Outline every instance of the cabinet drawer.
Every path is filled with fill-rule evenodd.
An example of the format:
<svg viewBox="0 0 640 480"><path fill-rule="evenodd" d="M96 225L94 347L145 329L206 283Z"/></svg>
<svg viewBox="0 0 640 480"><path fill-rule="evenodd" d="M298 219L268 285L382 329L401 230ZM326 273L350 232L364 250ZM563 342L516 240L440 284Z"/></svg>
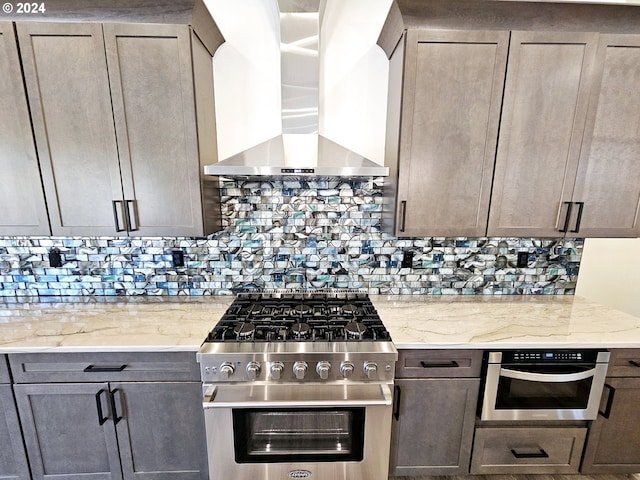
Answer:
<svg viewBox="0 0 640 480"><path fill-rule="evenodd" d="M9 354L9 360L15 383L89 382L122 381L200 381L200 375L194 352L104 352L84 353L45 353Z"/></svg>
<svg viewBox="0 0 640 480"><path fill-rule="evenodd" d="M607 375L611 377L640 377L640 349L615 349L611 351L611 355Z"/></svg>
<svg viewBox="0 0 640 480"><path fill-rule="evenodd" d="M0 355L0 383L10 383L10 376L9 374L7 362L6 355Z"/></svg>
<svg viewBox="0 0 640 480"><path fill-rule="evenodd" d="M578 473L579 465L586 435L587 428L539 428L531 427L523 428L516 427L512 428L477 428L472 455L471 474L540 474L563 473Z"/></svg>
<svg viewBox="0 0 640 480"><path fill-rule="evenodd" d="M483 352L480 350L400 350L395 372L396 378L419 378L442 377L479 377L482 363L482 356Z"/></svg>

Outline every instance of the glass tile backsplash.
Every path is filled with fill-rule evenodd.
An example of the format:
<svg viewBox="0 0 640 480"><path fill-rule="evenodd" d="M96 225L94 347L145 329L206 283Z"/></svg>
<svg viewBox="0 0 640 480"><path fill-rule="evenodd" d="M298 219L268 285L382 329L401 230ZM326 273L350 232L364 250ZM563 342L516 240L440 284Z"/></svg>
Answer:
<svg viewBox="0 0 640 480"><path fill-rule="evenodd" d="M229 294L241 288L287 288L304 289L349 288L365 289L372 294L574 294L583 244L583 239L493 238L397 238L380 232L382 217L382 179L305 181L284 179L265 181L224 180L221 184L224 230L206 238L36 237L0 237L0 296L151 295L208 295ZM61 251L62 266L53 269L49 262L49 251L55 246ZM183 250L184 266L174 266L172 254L173 250ZM526 267L517 267L519 252L526 263Z"/></svg>

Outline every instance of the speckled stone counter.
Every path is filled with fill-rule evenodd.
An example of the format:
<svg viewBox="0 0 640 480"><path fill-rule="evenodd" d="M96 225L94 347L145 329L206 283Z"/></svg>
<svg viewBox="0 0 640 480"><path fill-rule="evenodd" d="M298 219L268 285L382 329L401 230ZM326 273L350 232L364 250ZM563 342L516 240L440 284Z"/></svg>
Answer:
<svg viewBox="0 0 640 480"><path fill-rule="evenodd" d="M566 348L577 347L640 348L640 318L572 296L370 296L398 348L543 348L547 347ZM43 301L0 302L0 353L46 351L197 351L203 340L233 300L231 296L205 297L86 297L60 299L51 297Z"/></svg>

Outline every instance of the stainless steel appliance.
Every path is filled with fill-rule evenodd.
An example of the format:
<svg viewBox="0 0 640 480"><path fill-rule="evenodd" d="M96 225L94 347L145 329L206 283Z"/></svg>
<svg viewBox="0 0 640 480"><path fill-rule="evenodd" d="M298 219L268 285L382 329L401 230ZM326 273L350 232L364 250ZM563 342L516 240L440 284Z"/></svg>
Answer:
<svg viewBox="0 0 640 480"><path fill-rule="evenodd" d="M482 401L481 420L591 420L596 418L603 388L609 359L609 352L594 350L552 350L513 350L488 353L485 388Z"/></svg>
<svg viewBox="0 0 640 480"><path fill-rule="evenodd" d="M388 333L366 294L351 291L306 293L284 292L239 294L196 354L201 367L210 474L211 480L287 480L293 478L360 480L387 480L388 469L394 369L397 353Z"/></svg>
<svg viewBox="0 0 640 480"><path fill-rule="evenodd" d="M278 0L280 18L282 134L218 162L203 167L205 175L240 177L288 176L301 177L350 177L389 176L389 169L319 134L320 52L319 48L320 28L320 1L302 1Z"/></svg>

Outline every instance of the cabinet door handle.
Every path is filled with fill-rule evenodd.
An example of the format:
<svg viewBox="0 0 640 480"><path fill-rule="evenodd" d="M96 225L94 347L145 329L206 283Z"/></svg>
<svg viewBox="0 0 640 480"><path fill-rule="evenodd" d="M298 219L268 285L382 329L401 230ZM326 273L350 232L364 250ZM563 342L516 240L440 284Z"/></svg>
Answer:
<svg viewBox="0 0 640 480"><path fill-rule="evenodd" d="M567 206L567 210L564 223L563 228L558 231L565 234L568 230L571 215L572 207L572 202L562 202L564 203L562 204Z"/></svg>
<svg viewBox="0 0 640 480"><path fill-rule="evenodd" d="M121 228L120 216L117 211L120 210L121 214L124 208L124 206L123 201L119 200L113 200L112 203L114 219L115 226L116 230L114 231L119 232L127 231L126 230L126 224L124 228ZM120 208L118 208L118 203L120 206Z"/></svg>
<svg viewBox="0 0 640 480"><path fill-rule="evenodd" d="M573 233L578 233L580 228L584 206L584 202L575 202L578 206L579 207L576 221L575 228L570 232Z"/></svg>
<svg viewBox="0 0 640 480"><path fill-rule="evenodd" d="M541 448L540 447L538 452L524 452L522 453L518 452L514 449L510 450L514 457L519 459L522 458L548 458L549 456L546 451L545 451Z"/></svg>
<svg viewBox="0 0 640 480"><path fill-rule="evenodd" d="M603 386L609 389L609 395L607 399L607 401L604 412L599 411L599 412L604 418L609 419L611 412L616 389L610 385L608 383Z"/></svg>
<svg viewBox="0 0 640 480"><path fill-rule="evenodd" d="M393 415L397 422L398 419L399 421L400 409L401 389L399 385L394 385L394 408Z"/></svg>
<svg viewBox="0 0 640 480"><path fill-rule="evenodd" d="M455 368L459 367L459 365L457 361L453 360L449 362L435 363L428 363L424 361L419 362L421 363L422 368Z"/></svg>
<svg viewBox="0 0 640 480"><path fill-rule="evenodd" d="M110 401L115 424L119 423L119 421L123 419L123 416L119 416L117 410L115 398L116 393L117 394L121 397L121 390L117 388L116 388L110 391Z"/></svg>
<svg viewBox="0 0 640 480"><path fill-rule="evenodd" d="M94 373L117 372L121 372L128 366L125 364L118 366L100 366L90 365L85 368L82 372L89 373Z"/></svg>
<svg viewBox="0 0 640 480"><path fill-rule="evenodd" d="M401 200L401 223L400 232L404 232L405 231L406 221L406 207L407 203L404 199L402 202Z"/></svg>
<svg viewBox="0 0 640 480"><path fill-rule="evenodd" d="M640 368L640 362L633 360L629 360L629 362L628 363L633 366L636 367Z"/></svg>
<svg viewBox="0 0 640 480"><path fill-rule="evenodd" d="M97 392L95 396L98 415L99 425L103 425L108 419L108 417L105 417L103 413L101 397L103 393L107 393L105 389L102 389Z"/></svg>
<svg viewBox="0 0 640 480"><path fill-rule="evenodd" d="M125 200L125 214L127 226L127 231L135 231L139 230L138 225L136 204L135 200ZM132 210L131 206L133 208L133 212Z"/></svg>

